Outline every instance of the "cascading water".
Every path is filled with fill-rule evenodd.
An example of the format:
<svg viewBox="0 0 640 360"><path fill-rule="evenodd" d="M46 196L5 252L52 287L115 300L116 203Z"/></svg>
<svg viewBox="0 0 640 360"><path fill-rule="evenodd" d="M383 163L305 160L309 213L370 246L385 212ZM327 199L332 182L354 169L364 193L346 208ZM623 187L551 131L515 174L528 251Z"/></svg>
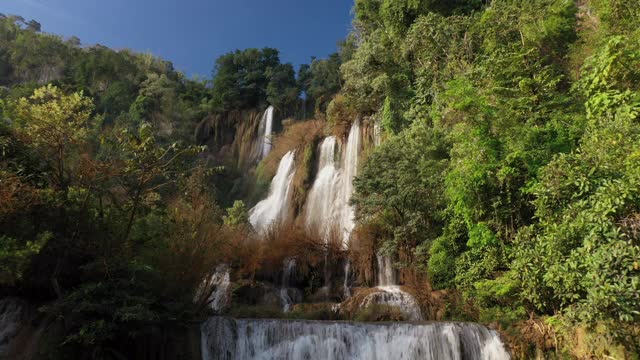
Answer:
<svg viewBox="0 0 640 360"><path fill-rule="evenodd" d="M262 159L268 155L272 148L273 123L274 113L274 106L270 106L264 111L263 115L259 124L258 135L258 141L256 145L256 160L258 161Z"/></svg>
<svg viewBox="0 0 640 360"><path fill-rule="evenodd" d="M290 195L292 186L292 182L295 174L295 157L293 151L289 151L281 160L275 176L272 181L270 188L268 197L260 202L250 210L250 222L257 232L263 232L273 225L284 221L288 218L289 212Z"/></svg>
<svg viewBox="0 0 640 360"><path fill-rule="evenodd" d="M419 305L413 296L405 291L398 285L397 272L393 267L393 261L391 257L377 254L378 276L378 283L376 289L377 291L366 296L363 300L360 306L364 308L373 304L382 304L396 307L404 313L408 320L415 321L421 321L423 318Z"/></svg>
<svg viewBox="0 0 640 360"><path fill-rule="evenodd" d="M312 230L318 231L321 236L326 239L335 226L340 226L338 213L339 215L341 208L337 203L341 180L340 173L336 159L336 146L337 142L335 137L331 136L324 139L320 146L318 174L308 195L305 213L305 223L307 227Z"/></svg>
<svg viewBox="0 0 640 360"><path fill-rule="evenodd" d="M336 160L336 153L337 143L336 138L332 136L324 139L320 147L318 174L308 195L305 210L305 224L309 229L317 231L326 239L334 229L338 229L342 236L343 247L347 247L350 235L354 227L354 212L349 203L353 192L353 179L357 173L358 161L361 140L360 123L357 119L352 125L342 156L340 165Z"/></svg>
<svg viewBox="0 0 640 360"><path fill-rule="evenodd" d="M396 323L379 324L336 322L260 320L235 320L219 317L210 319L202 325L202 345L203 360L233 360L237 359L248 360L269 359L292 360L302 359L313 360L352 360L425 359L444 360L455 359L506 360L511 359L497 333L480 325L464 323L438 323L419 325Z"/></svg>
<svg viewBox="0 0 640 360"><path fill-rule="evenodd" d="M355 213L353 207L349 204L353 193L353 180L357 174L358 166L358 159L360 148L361 138L360 125L360 121L356 120L352 125L349 133L344 156L343 163L341 198L342 211L340 224L343 232L343 245L345 248L348 244L349 238L355 225Z"/></svg>
<svg viewBox="0 0 640 360"><path fill-rule="evenodd" d="M390 286L398 284L395 268L394 270L392 260L390 257L379 254L376 255L377 260L378 270L378 286Z"/></svg>
<svg viewBox="0 0 640 360"><path fill-rule="evenodd" d="M322 140L319 151L318 173L306 201L304 219L306 227L310 230L319 233L327 242L333 234L341 236L342 247L346 249L348 245L350 236L354 226L354 210L350 204L350 200L353 193L353 180L357 173L359 152L361 141L360 121L356 120L352 125L346 143L343 147L342 155L338 158L337 149L337 140L333 135ZM350 297L350 292L348 285L349 262L345 266L344 291L345 297ZM328 293L331 284L327 283L322 290ZM330 276L325 275L327 281Z"/></svg>
<svg viewBox="0 0 640 360"><path fill-rule="evenodd" d="M379 286L375 289L378 290L366 296L362 301L360 305L361 308L365 308L373 304L379 304L391 306L397 308L406 316L406 320L413 321L423 321L424 319L419 306L414 297L410 294L404 291L398 285L392 285L390 286Z"/></svg>

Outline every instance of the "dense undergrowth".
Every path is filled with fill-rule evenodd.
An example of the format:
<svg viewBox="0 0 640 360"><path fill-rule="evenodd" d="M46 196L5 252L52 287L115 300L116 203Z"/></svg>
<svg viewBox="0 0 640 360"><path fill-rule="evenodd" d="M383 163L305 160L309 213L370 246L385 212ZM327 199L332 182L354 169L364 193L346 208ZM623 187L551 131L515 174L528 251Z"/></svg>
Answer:
<svg viewBox="0 0 640 360"><path fill-rule="evenodd" d="M640 34L637 29L640 2L634 1L469 1L449 2L360 0L356 2L355 23L358 46L352 60L342 65L345 82L340 106L375 117L392 136L369 156L356 182L355 203L360 224L355 238L375 238L375 248L396 258L398 268L427 273L435 289L455 289L463 294L464 304L457 310L471 318L488 323L496 321L508 328L541 317L556 341L546 348L581 357L628 356L639 351L637 337L640 314L640 245L636 229L640 204L638 197L637 133L639 129ZM606 332L608 340L589 345L574 332L593 338ZM525 357L528 349L519 349Z"/></svg>

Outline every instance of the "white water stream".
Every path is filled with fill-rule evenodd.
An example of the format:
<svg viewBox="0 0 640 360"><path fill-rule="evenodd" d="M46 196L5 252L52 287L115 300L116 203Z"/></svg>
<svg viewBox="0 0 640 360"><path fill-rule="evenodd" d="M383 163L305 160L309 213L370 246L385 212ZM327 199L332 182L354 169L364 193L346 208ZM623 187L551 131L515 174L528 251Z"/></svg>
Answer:
<svg viewBox="0 0 640 360"><path fill-rule="evenodd" d="M274 106L270 106L264 111L263 115L259 124L258 135L258 140L256 148L256 155L258 161L262 159L268 155L272 148L273 127L274 115Z"/></svg>
<svg viewBox="0 0 640 360"><path fill-rule="evenodd" d="M338 154L337 147L337 139L333 136L325 138L320 146L318 169L318 173L307 198L305 209L305 223L308 229L318 232L326 240L335 230L341 237L344 249L348 246L350 235L354 227L354 210L350 204L350 200L353 193L353 180L357 173L358 167L358 158L361 141L360 123L357 119L352 125L342 155Z"/></svg>
<svg viewBox="0 0 640 360"><path fill-rule="evenodd" d="M268 197L260 202L250 210L250 222L256 231L262 233L267 230L270 226L278 224L288 219L290 209L290 196L293 180L295 173L295 157L293 151L288 151L281 160L275 176L272 181L269 192Z"/></svg>

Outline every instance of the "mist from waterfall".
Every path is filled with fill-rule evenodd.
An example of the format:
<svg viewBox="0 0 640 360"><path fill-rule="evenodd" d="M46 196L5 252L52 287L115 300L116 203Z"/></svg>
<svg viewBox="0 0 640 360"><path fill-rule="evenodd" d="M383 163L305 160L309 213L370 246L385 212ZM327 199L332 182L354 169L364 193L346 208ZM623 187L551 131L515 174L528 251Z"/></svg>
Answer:
<svg viewBox="0 0 640 360"><path fill-rule="evenodd" d="M250 215L249 219L255 230L260 233L265 231L271 226L282 222L288 219L290 204L290 196L293 180L295 173L295 156L294 151L288 151L281 160L275 176L271 183L268 197L260 202L250 210Z"/></svg>
<svg viewBox="0 0 640 360"><path fill-rule="evenodd" d="M354 210L349 203L353 192L353 179L357 173L359 152L361 141L360 123L357 119L352 125L346 143L343 147L342 157L338 158L337 149L337 139L332 136L325 138L320 146L317 176L307 198L305 209L305 225L311 230L318 231L326 240L334 230L338 230L342 238L343 247L347 247L350 235L354 227Z"/></svg>
<svg viewBox="0 0 640 360"><path fill-rule="evenodd" d="M269 320L235 320L227 318L212 318L202 325L202 345L203 360L223 359L228 360L246 360L271 359L292 360L296 359L319 360L382 360L395 359L416 360L420 359L451 360L473 359L486 360L506 360L511 359L497 333L480 325L463 323L438 323L419 325L400 323L377 324L363 323Z"/></svg>

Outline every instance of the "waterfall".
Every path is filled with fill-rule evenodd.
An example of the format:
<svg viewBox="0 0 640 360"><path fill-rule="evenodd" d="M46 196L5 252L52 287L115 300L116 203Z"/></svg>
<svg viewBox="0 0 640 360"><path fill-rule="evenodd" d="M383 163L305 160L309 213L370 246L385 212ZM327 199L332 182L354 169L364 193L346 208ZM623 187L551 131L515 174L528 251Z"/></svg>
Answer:
<svg viewBox="0 0 640 360"><path fill-rule="evenodd" d="M393 261L391 257L378 254L376 255L378 272L377 276L378 280L377 292L371 294L364 298L360 307L366 307L372 304L381 304L393 306L398 308L407 316L408 320L415 321L419 321L423 320L422 314L419 305L412 295L402 290L398 283L397 271L393 267Z"/></svg>
<svg viewBox="0 0 640 360"><path fill-rule="evenodd" d="M320 146L318 174L308 195L306 203L305 216L305 223L307 227L312 230L318 231L323 238L327 239L334 227L339 225L339 216L340 208L337 204L341 181L340 174L336 160L336 146L337 142L335 137L331 136L324 139Z"/></svg>
<svg viewBox="0 0 640 360"><path fill-rule="evenodd" d="M397 308L405 315L407 320L412 321L423 321L424 319L419 306L414 297L410 294L404 291L398 285L393 285L391 286L378 286L375 290L379 290L365 297L360 304L361 308L365 308L373 304L378 304L391 306Z"/></svg>
<svg viewBox="0 0 640 360"><path fill-rule="evenodd" d="M353 207L349 204L353 193L353 180L357 174L358 166L358 159L361 139L360 126L360 121L356 120L352 125L348 137L343 162L342 187L342 211L340 224L343 232L343 245L347 247L350 235L355 225L355 213Z"/></svg>
<svg viewBox="0 0 640 360"><path fill-rule="evenodd" d="M318 167L318 174L308 195L305 210L305 224L309 229L318 231L326 240L334 229L339 230L342 238L343 247L347 247L350 235L354 227L354 210L349 204L353 191L353 180L357 172L360 143L360 123L357 119L352 125L342 156L340 165L336 160L336 152L337 142L334 136L325 138L321 144Z"/></svg>
<svg viewBox="0 0 640 360"><path fill-rule="evenodd" d="M281 160L276 174L271 183L268 197L264 200L258 203L255 207L250 210L250 222L257 232L263 232L273 225L287 220L289 213L290 193L295 172L294 151L289 151Z"/></svg>
<svg viewBox="0 0 640 360"><path fill-rule="evenodd" d="M395 269L393 267L392 258L378 254L376 256L377 260L378 270L378 286L389 286L397 284L397 278Z"/></svg>
<svg viewBox="0 0 640 360"><path fill-rule="evenodd" d="M273 124L274 110L274 106L270 106L264 111L263 115L259 124L258 135L258 141L256 145L256 156L258 161L262 159L268 155L271 150L272 146Z"/></svg>
<svg viewBox="0 0 640 360"><path fill-rule="evenodd" d="M437 323L418 325L403 323L389 323L383 324L309 321L257 320L235 320L227 318L211 318L201 326L203 360L240 360L276 359L285 360L307 359L312 360L361 360L415 359L454 360L472 359L487 360L508 360L510 357L496 332L477 324L463 323Z"/></svg>

